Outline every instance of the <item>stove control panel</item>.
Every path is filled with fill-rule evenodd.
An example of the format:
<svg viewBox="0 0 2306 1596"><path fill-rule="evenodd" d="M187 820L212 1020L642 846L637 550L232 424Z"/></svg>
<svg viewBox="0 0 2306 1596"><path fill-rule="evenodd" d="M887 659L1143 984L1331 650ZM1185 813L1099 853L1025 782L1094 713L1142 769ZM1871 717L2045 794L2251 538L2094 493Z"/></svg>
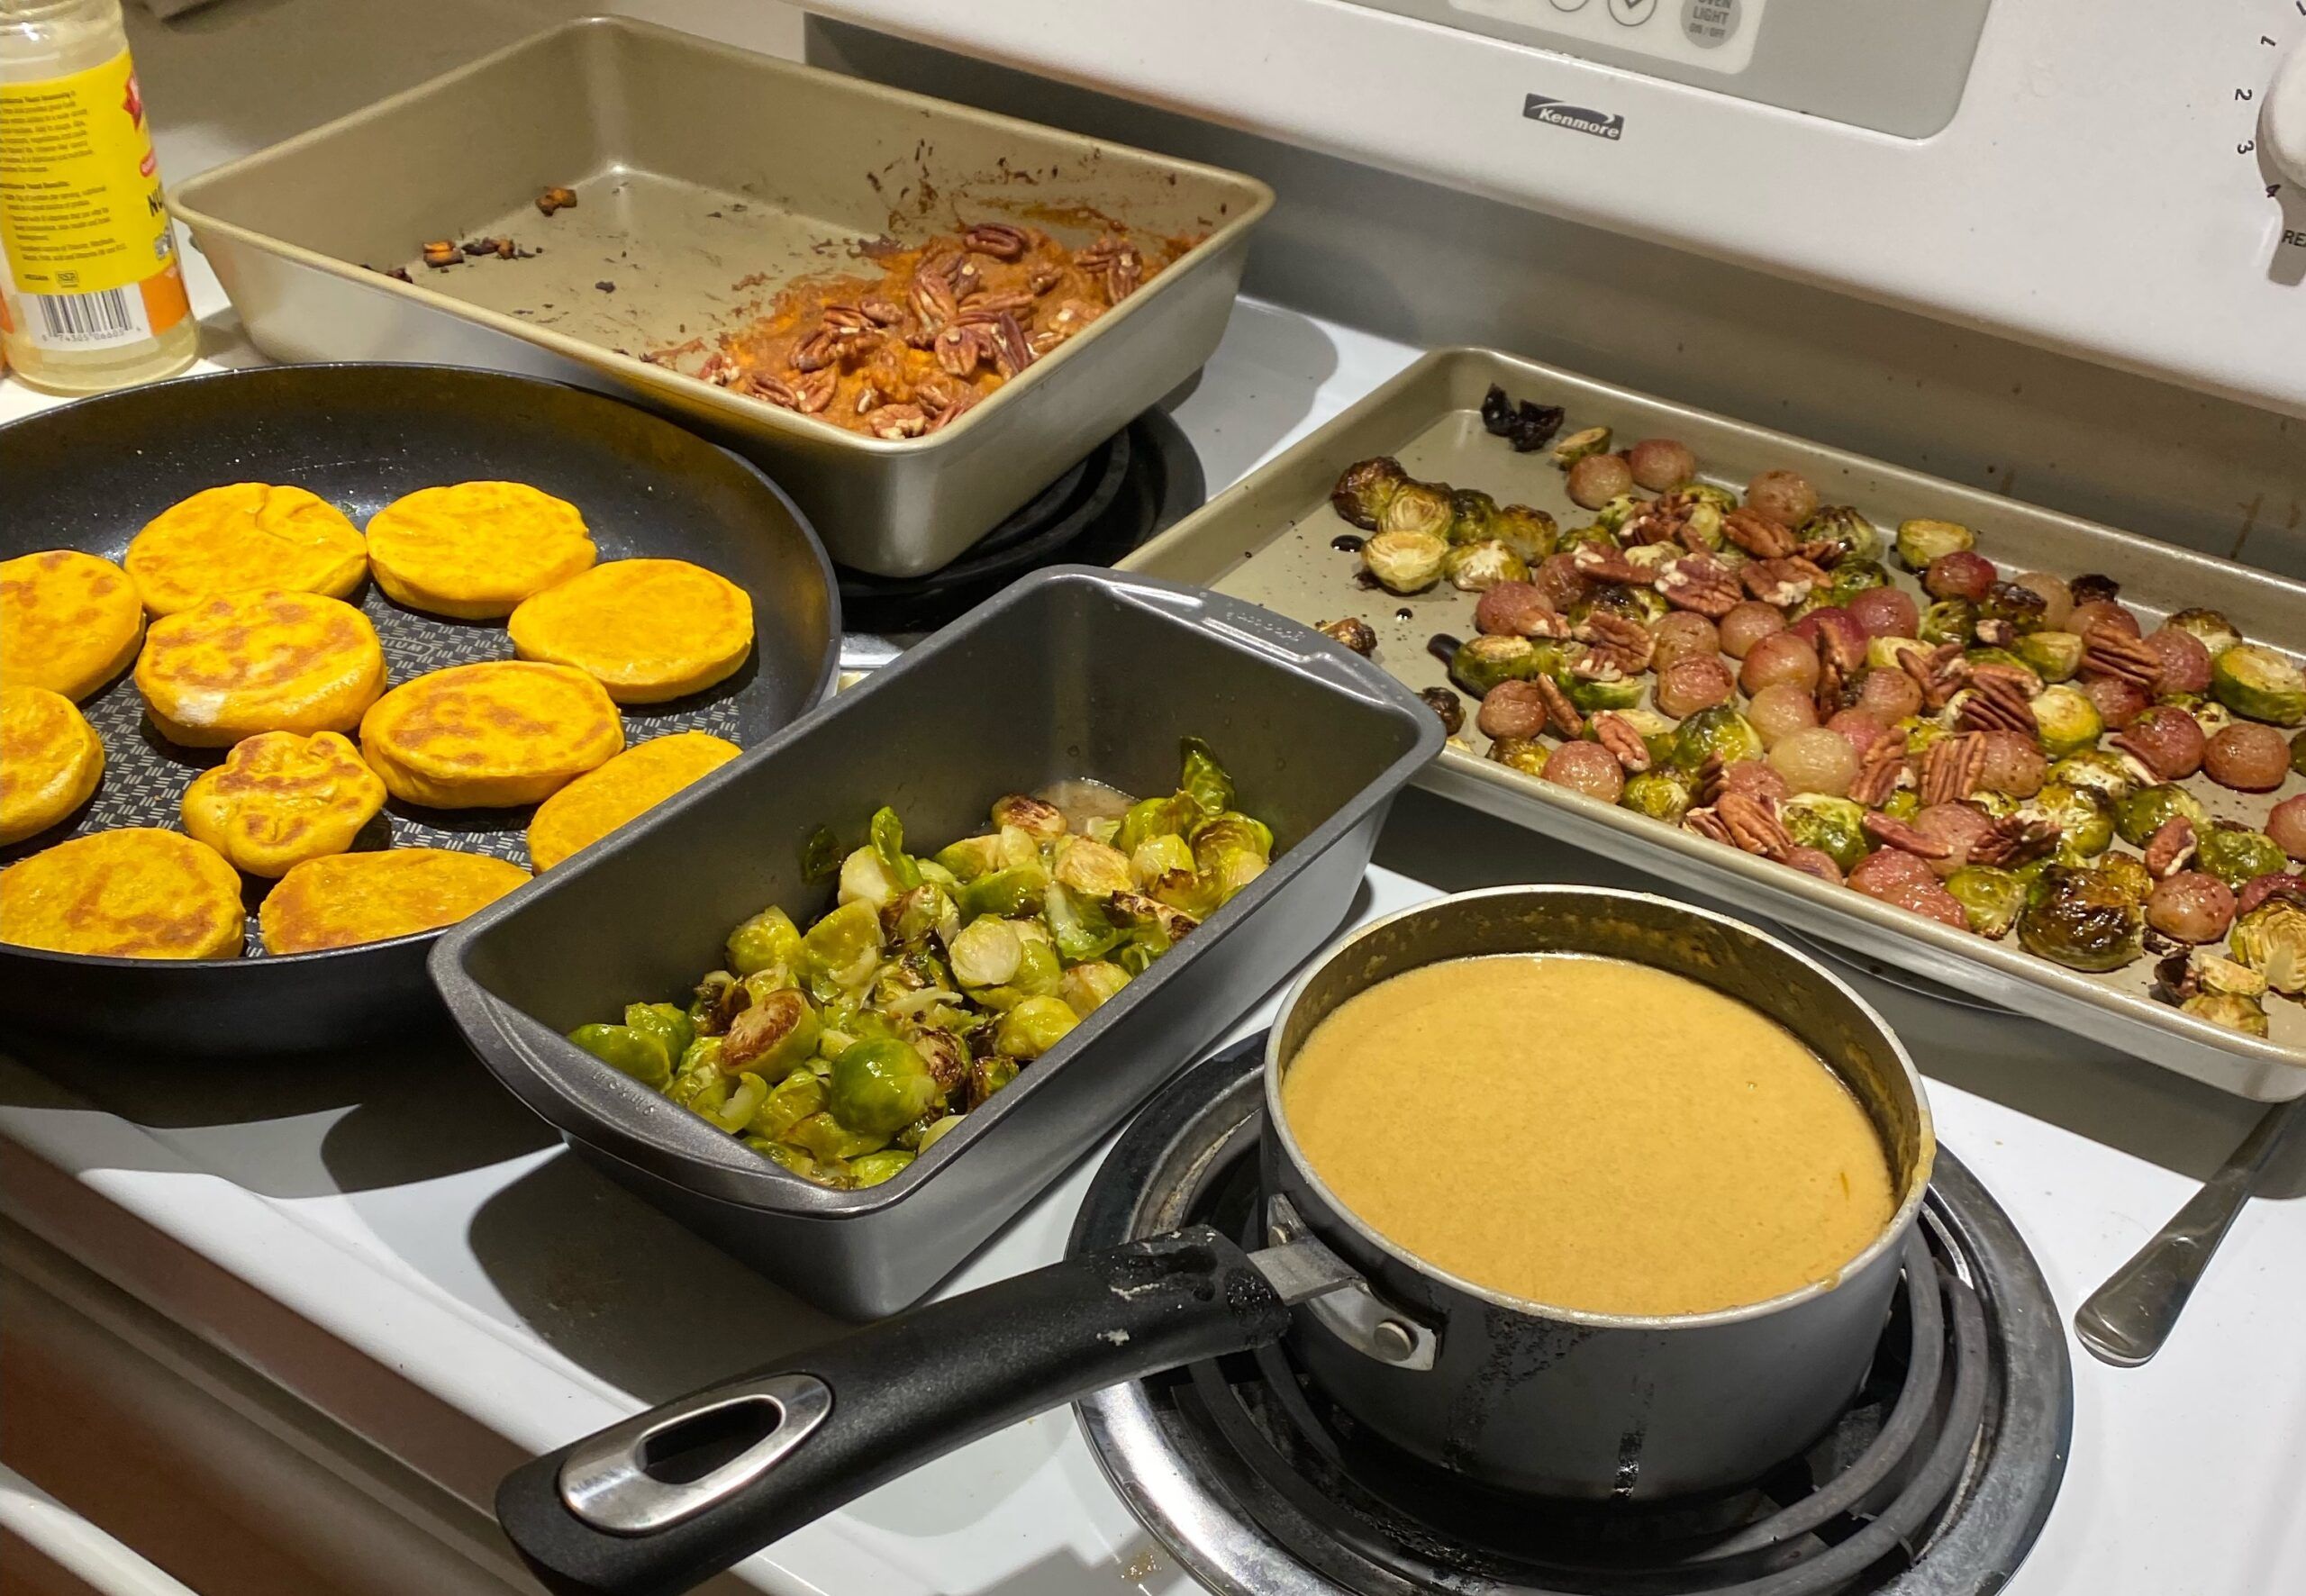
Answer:
<svg viewBox="0 0 2306 1596"><path fill-rule="evenodd" d="M1950 122L1961 100L1990 0L1348 0L1349 4L1466 32L1538 48L1900 136L1925 138Z"/></svg>

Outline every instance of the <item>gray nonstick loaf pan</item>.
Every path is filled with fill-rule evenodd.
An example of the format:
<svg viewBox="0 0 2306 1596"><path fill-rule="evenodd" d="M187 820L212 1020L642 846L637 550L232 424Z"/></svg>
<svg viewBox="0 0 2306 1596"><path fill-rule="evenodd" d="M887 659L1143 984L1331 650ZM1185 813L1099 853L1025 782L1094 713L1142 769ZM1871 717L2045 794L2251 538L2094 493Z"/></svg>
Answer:
<svg viewBox="0 0 2306 1596"><path fill-rule="evenodd" d="M393 359L487 366L582 384L652 404L758 461L802 506L838 563L884 576L911 576L941 567L1203 365L1222 335L1246 260L1249 231L1274 200L1257 180L760 56L627 18L574 20L343 118L177 185L169 201L215 270L256 346L277 360ZM794 277L857 269L857 249L883 237L907 244L978 222L1027 222L1076 248L1117 227L1141 240L1199 240L1108 313L941 431L907 440L870 438L719 386L640 357L744 324ZM515 248L429 270L417 258L422 242L503 238ZM545 186L570 187L578 203L544 216L534 203Z"/></svg>
<svg viewBox="0 0 2306 1596"><path fill-rule="evenodd" d="M1239 601L1176 584L1068 566L1029 576L786 730L449 933L431 959L431 975L468 1042L495 1076L606 1173L812 1302L849 1318L876 1317L914 1302L1327 939L1348 913L1393 794L1442 747L1440 722L1405 686L1315 632ZM979 830L995 797L1085 777L1139 795L1172 788L1180 739L1205 739L1235 777L1241 806L1274 829L1272 866L904 1171L872 1189L837 1191L813 1185L563 1039L572 1027L615 1017L626 1001L684 999L734 925L771 903L805 923L831 904L830 887L803 868L803 843L822 827L854 843L878 805L894 805L916 847L927 848Z"/></svg>

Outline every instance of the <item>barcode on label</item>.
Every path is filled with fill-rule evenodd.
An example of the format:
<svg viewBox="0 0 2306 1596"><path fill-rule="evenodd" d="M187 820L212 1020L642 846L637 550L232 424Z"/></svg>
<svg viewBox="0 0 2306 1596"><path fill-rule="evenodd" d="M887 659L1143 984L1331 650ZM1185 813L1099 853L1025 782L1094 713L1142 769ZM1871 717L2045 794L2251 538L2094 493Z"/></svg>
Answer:
<svg viewBox="0 0 2306 1596"><path fill-rule="evenodd" d="M146 329L130 301L131 289L119 288L65 296L29 293L22 297L38 322L35 335L40 342L52 346L106 343L129 340L143 336Z"/></svg>

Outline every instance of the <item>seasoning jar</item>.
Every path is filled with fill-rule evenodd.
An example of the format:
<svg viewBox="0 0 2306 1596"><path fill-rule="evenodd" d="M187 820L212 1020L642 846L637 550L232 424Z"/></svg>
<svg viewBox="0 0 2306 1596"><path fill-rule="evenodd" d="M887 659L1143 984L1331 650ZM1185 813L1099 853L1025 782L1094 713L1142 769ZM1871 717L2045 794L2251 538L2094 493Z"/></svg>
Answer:
<svg viewBox="0 0 2306 1596"><path fill-rule="evenodd" d="M67 395L91 393L176 374L196 358L197 338L118 0L0 0L0 349L19 376L34 386Z"/></svg>

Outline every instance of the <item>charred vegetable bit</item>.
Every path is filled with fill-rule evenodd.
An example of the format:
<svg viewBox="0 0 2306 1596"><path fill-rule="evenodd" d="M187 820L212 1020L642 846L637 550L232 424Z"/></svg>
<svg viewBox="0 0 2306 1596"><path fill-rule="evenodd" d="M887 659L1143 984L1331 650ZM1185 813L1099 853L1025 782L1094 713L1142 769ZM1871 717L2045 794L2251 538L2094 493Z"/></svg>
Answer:
<svg viewBox="0 0 2306 1596"><path fill-rule="evenodd" d="M1469 485L1417 481L1389 456L1349 466L1331 494L1339 516L1377 536L1334 542L1360 564L1359 582L1448 603L1451 587L1473 595L1469 629L1443 615L1425 648L1452 685L1422 692L1454 738L1470 716L1490 761L2080 971L2111 972L2152 952L2235 940L2209 976L2184 960L2156 995L2193 1015L2257 1035L2287 1023L2280 1005L2306 999L2306 663L2243 635L2220 611L2182 607L2159 624L2122 603L2115 578L1997 564L1980 529L1936 517L1878 522L1790 470L1761 469L1739 492L1703 478L1696 453L1674 438L1626 439L1492 389L1481 408L1485 427L1526 449L1548 440L1569 521ZM1323 627L1348 648L1374 636L1357 620ZM2234 793L2259 796L2263 812L2234 813Z"/></svg>
<svg viewBox="0 0 2306 1596"><path fill-rule="evenodd" d="M1008 1084L1266 870L1275 850L1271 829L1239 808L1233 781L1205 743L1187 738L1174 793L1075 816L1043 798L1012 793L990 806L991 829L927 856L912 851L894 810L877 811L862 844L846 852L813 839L812 854L831 853L836 902L804 929L782 907L771 906L736 926L724 944L725 967L706 974L686 1003L631 1003L619 1022L580 1025L568 1039L613 1068L701 1116L785 1169L824 1186L863 1189L896 1176Z"/></svg>

